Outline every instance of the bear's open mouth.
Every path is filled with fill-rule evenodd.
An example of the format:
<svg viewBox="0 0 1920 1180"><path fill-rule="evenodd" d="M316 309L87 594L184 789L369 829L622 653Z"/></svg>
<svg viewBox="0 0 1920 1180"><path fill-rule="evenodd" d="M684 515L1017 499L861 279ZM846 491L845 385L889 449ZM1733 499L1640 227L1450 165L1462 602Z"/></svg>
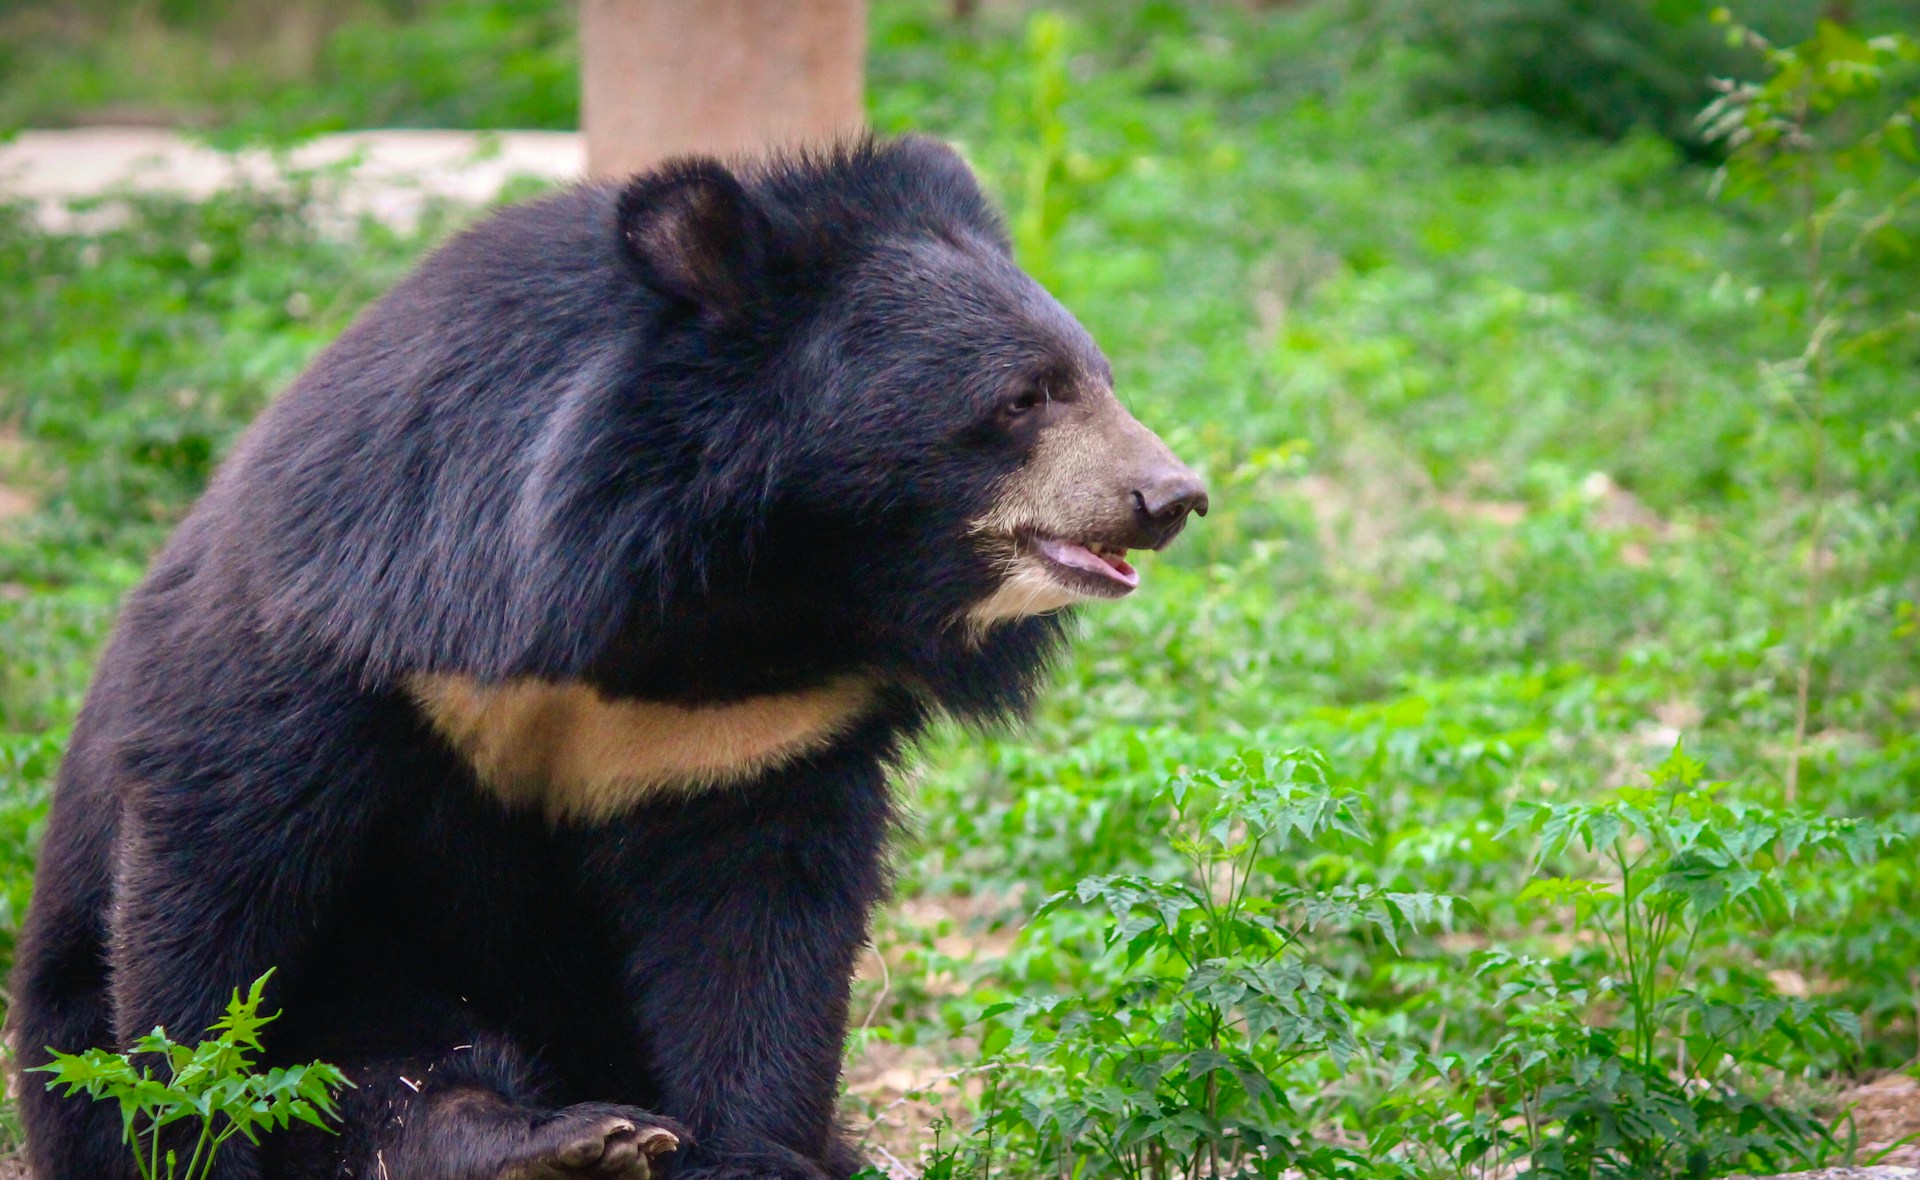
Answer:
<svg viewBox="0 0 1920 1180"><path fill-rule="evenodd" d="M1063 584L1079 592L1100 597L1122 597L1137 588L1140 579L1137 570L1126 561L1126 547L1100 542L1075 542L1053 537L1032 536L1026 539L1027 548L1044 563L1050 575Z"/></svg>

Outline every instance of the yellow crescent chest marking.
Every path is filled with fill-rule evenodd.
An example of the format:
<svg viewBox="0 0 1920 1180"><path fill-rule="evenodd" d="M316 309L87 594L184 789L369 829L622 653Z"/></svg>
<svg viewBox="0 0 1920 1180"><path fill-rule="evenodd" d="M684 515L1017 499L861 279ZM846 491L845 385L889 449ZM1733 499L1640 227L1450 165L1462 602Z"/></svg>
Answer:
<svg viewBox="0 0 1920 1180"><path fill-rule="evenodd" d="M659 792L696 790L739 781L822 748L853 726L871 707L876 696L869 681L848 677L805 691L752 697L722 704L694 706L607 698L587 685L523 679L492 683L454 676L420 676L409 682L410 691L434 726L472 765L483 784L509 806L538 806L553 820L611 818Z"/></svg>

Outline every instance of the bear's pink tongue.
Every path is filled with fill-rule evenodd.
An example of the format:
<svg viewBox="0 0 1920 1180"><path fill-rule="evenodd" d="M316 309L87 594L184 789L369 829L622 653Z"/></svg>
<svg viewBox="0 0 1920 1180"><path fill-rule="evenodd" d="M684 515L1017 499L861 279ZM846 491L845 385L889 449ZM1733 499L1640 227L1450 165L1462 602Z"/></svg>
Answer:
<svg viewBox="0 0 1920 1180"><path fill-rule="evenodd" d="M1062 565L1102 576L1131 591L1139 585L1139 576L1136 570L1121 557L1107 558L1097 554L1085 545L1053 538L1045 538L1037 540L1037 546L1046 557Z"/></svg>

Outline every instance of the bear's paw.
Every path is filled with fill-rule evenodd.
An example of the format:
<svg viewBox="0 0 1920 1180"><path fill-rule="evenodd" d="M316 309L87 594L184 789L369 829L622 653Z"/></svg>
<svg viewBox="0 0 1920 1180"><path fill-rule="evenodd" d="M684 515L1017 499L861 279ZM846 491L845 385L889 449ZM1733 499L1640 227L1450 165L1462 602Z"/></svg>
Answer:
<svg viewBox="0 0 1920 1180"><path fill-rule="evenodd" d="M662 1157L677 1150L686 1134L678 1125L637 1108L598 1103L584 1103L564 1108L532 1125L514 1160L499 1173L499 1180L652 1180Z"/></svg>

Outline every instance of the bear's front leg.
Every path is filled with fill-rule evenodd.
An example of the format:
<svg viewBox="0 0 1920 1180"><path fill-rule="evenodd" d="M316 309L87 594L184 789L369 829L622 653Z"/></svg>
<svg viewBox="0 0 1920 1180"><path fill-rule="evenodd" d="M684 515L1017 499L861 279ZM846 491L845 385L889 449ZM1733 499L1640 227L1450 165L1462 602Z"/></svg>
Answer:
<svg viewBox="0 0 1920 1180"><path fill-rule="evenodd" d="M309 955L398 781L413 722L395 706L341 688L334 693L308 686L297 700L275 693L271 670L258 664L251 672L231 669L225 682L194 685L175 716L124 748L125 776L108 933L113 1036L120 1046L160 1026L176 1041L194 1044L222 1014L232 994L273 969L266 1012L297 986ZM258 1176L257 1150L236 1140L223 1148L214 1174L221 1178Z"/></svg>
<svg viewBox="0 0 1920 1180"><path fill-rule="evenodd" d="M588 856L601 888L615 894L629 948L627 985L657 1096L653 1107L688 1124L695 1144L674 1161L674 1179L843 1180L860 1167L859 1155L837 1132L836 1113L852 973L866 939L870 910L886 891L885 843L892 819L880 760L855 751L822 757L768 776L745 790L714 792L650 809Z"/></svg>

